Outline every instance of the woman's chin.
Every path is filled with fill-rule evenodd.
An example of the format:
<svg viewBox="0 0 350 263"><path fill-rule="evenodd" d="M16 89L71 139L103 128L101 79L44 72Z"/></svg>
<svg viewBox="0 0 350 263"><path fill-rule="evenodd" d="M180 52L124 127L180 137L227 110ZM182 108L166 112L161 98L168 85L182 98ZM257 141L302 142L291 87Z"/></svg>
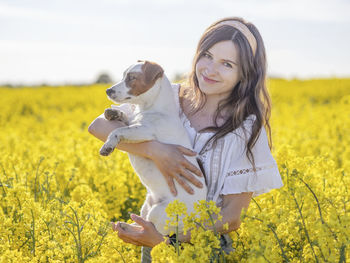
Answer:
<svg viewBox="0 0 350 263"><path fill-rule="evenodd" d="M207 95L215 94L215 87L212 87L214 86L209 84L203 83L204 84L199 83L199 88L201 91L203 93Z"/></svg>

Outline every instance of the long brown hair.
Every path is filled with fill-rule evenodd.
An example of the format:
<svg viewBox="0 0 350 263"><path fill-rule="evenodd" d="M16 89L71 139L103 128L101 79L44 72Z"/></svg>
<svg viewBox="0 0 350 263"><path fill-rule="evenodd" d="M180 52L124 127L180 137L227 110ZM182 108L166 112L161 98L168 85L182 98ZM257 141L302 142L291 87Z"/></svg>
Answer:
<svg viewBox="0 0 350 263"><path fill-rule="evenodd" d="M246 154L248 159L252 164L255 171L255 163L252 149L256 142L263 126L265 126L268 133L269 147L272 148L271 131L269 120L271 112L271 103L266 84L266 70L267 66L265 48L261 35L255 26L241 18L237 17L230 17L219 20L208 27L199 41L193 63L191 72L187 80L187 86L192 87L184 92L184 97L190 101L190 114L193 114L201 109L204 105L206 101L206 96L199 88L198 79L196 75L196 64L203 54L215 44L222 41L231 40L238 49L240 73L240 81L234 86L230 95L225 99L221 101L214 115L214 122L217 126L204 128L215 130L214 134L206 144L204 148L211 142L215 145L218 139L242 126L245 135L247 131L244 129L243 122L249 115L253 114L256 118L251 130L249 139L246 138ZM240 31L234 27L229 25L218 25L219 23L228 20L238 21L246 25L256 39L257 47L254 56L250 45L248 41ZM219 126L217 124L218 117L223 115L224 110L230 112L230 115L223 125Z"/></svg>

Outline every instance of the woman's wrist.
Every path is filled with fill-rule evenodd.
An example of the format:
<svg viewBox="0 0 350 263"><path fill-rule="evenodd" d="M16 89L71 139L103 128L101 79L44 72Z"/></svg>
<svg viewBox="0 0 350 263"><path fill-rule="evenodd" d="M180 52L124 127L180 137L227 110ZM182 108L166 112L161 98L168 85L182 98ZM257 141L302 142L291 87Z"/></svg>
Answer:
<svg viewBox="0 0 350 263"><path fill-rule="evenodd" d="M159 233L159 237L154 241L153 247L165 241L167 241L166 236L163 236L163 235Z"/></svg>
<svg viewBox="0 0 350 263"><path fill-rule="evenodd" d="M140 156L146 158L151 159L153 158L153 154L154 142L157 142L155 141L146 141L144 142L133 143L127 142L122 142L117 145L117 148L120 150L125 151L132 154Z"/></svg>
<svg viewBox="0 0 350 263"><path fill-rule="evenodd" d="M153 140L145 142L147 143L147 147L145 153L145 157L149 159L153 160L153 157L154 159L156 153L158 152L155 150L159 144L159 142L155 140Z"/></svg>

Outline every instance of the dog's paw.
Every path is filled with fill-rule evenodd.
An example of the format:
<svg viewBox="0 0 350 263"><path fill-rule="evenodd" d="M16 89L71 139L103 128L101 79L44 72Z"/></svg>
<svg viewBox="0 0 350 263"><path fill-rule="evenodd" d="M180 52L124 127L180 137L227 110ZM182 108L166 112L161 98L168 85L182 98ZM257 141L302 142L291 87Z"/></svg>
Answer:
<svg viewBox="0 0 350 263"><path fill-rule="evenodd" d="M107 120L116 120L123 121L125 120L124 113L116 109L111 108L107 108L106 110L105 108L104 115Z"/></svg>
<svg viewBox="0 0 350 263"><path fill-rule="evenodd" d="M100 155L105 156L107 156L111 154L114 150L114 148L110 146L106 145L103 145L101 149L100 150Z"/></svg>

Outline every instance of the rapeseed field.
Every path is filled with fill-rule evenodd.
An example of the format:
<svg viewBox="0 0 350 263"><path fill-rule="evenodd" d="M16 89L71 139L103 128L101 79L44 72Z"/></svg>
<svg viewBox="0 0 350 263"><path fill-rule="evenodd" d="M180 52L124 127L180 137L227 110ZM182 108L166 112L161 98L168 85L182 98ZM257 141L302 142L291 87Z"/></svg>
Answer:
<svg viewBox="0 0 350 263"><path fill-rule="evenodd" d="M0 88L0 262L140 262L140 247L123 243L111 229L109 221L130 221L130 213L138 213L147 192L130 166L126 152L115 151L108 157L99 156L99 150L103 143L88 133L87 128L93 120L112 104L106 97L105 90L108 86L102 85L83 86ZM242 214L242 226L230 234L236 251L224 257L218 252L218 241L212 232L200 231L193 234L194 247L186 243L180 251L164 244L158 245L152 252L154 262L208 262L210 258L215 262L346 262L350 256L350 79L288 80L271 79L268 83L273 105L271 122L273 145L272 153L276 160L284 183L283 187L257 197L253 199L247 212ZM198 206L198 213L206 213L206 207L215 214L219 211L211 204L205 205ZM181 211L181 204L169 209L169 213Z"/></svg>

